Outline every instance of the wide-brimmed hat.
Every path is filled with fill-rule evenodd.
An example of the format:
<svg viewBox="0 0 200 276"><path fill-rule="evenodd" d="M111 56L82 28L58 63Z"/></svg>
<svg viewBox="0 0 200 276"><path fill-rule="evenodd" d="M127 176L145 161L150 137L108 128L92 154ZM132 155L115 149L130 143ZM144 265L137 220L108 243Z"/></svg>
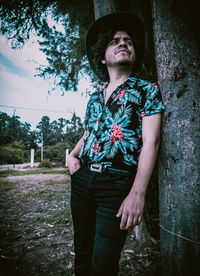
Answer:
<svg viewBox="0 0 200 276"><path fill-rule="evenodd" d="M94 64L98 61L93 57L99 53L95 53L94 45L95 45L98 38L99 33L102 33L108 29L121 30L127 31L131 36L133 38L133 42L136 54L136 59L133 68L134 73L138 71L139 67L142 62L144 51L145 38L144 27L142 22L139 17L133 14L127 13L113 13L115 14L110 14L102 17L93 22L89 29L87 33L86 40L86 46L87 56L90 64L94 72L101 80L106 81L108 76L106 66ZM99 59L99 63L101 62Z"/></svg>

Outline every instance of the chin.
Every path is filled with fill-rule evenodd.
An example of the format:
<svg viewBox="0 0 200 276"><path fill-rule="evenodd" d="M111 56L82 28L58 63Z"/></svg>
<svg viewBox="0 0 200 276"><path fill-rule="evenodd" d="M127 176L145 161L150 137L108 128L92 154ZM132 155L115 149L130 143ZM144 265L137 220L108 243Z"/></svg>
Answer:
<svg viewBox="0 0 200 276"><path fill-rule="evenodd" d="M128 59L122 59L124 60L120 60L116 63L119 65L133 66L134 62L132 60Z"/></svg>

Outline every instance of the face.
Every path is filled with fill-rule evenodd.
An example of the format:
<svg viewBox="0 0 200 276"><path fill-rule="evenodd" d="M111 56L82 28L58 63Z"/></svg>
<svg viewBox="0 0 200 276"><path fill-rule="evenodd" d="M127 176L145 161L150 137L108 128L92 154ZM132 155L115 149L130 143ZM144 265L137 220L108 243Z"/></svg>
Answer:
<svg viewBox="0 0 200 276"><path fill-rule="evenodd" d="M107 67L111 66L122 65L132 66L135 60L135 52L134 48L133 43L130 37L126 32L122 31L117 31L119 32L116 32L113 38L109 43L106 49L104 59L100 62L107 65Z"/></svg>

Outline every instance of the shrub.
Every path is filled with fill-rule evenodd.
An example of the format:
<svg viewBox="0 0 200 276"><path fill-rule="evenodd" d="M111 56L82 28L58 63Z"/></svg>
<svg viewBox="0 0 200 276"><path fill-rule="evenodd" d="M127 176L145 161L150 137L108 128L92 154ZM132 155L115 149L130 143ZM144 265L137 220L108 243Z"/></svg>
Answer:
<svg viewBox="0 0 200 276"><path fill-rule="evenodd" d="M48 159L43 159L45 160L41 161L38 167L41 168L52 168L52 164L50 160Z"/></svg>
<svg viewBox="0 0 200 276"><path fill-rule="evenodd" d="M16 164L23 163L24 161L24 148L25 148L23 144L19 142L14 142L0 147L0 163L5 164Z"/></svg>

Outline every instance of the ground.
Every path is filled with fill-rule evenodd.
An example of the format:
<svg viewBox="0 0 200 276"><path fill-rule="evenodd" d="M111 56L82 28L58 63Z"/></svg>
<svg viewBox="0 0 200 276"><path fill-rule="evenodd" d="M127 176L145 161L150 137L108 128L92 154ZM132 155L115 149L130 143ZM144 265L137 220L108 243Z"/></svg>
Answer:
<svg viewBox="0 0 200 276"><path fill-rule="evenodd" d="M73 234L70 209L69 207L70 193L70 179L68 174L54 172L54 174L35 174L1 177L0 182L0 237L1 241L0 250L0 266L1 264L0 276L48 276L52 275L57 276L73 276L73 270L74 255L73 246ZM141 245L131 236L129 236L124 248L120 262L120 271L119 276L160 276L160 260L159 241L151 238Z"/></svg>

